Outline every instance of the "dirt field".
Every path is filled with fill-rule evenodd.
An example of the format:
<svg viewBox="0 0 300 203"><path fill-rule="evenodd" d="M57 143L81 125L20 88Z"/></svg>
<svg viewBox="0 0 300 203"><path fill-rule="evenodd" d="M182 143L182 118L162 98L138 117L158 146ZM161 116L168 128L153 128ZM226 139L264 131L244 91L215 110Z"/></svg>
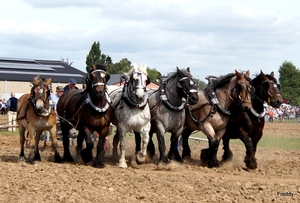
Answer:
<svg viewBox="0 0 300 203"><path fill-rule="evenodd" d="M128 169L121 169L117 167L117 161L112 159L110 153L106 154L105 162L106 166L103 170L91 167L91 163L85 164L79 160L73 164L64 163L60 164L53 163L53 154L49 146L41 152L42 161L32 165L18 161L19 149L18 136L4 135L0 134L0 202L77 202L187 202L300 202L300 150L289 150L258 148L257 157L259 166L257 170L249 171L245 170L243 160L245 151L243 146L232 146L234 156L232 162L215 169L209 169L200 165L199 156L200 149L206 147L208 143L192 144L192 159L182 164L176 163L156 166L157 157L145 164L138 166L130 161L133 150L133 142L128 140ZM284 132L291 131L300 136L299 129L300 123L286 126L281 124L279 129L275 129L267 124L265 131L283 131L283 136L289 136ZM58 149L62 152L62 145L61 141ZM222 150L220 147L219 160L220 160Z"/></svg>

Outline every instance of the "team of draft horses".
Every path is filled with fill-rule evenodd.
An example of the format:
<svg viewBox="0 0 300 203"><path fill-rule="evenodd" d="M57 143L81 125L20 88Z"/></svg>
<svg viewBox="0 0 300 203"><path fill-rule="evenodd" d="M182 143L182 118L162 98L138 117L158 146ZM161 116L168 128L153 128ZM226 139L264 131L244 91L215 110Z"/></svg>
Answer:
<svg viewBox="0 0 300 203"><path fill-rule="evenodd" d="M208 84L204 90L198 90L189 69L179 69L160 78L160 85L158 89L148 89L147 86L150 82L147 72L146 64L139 65L134 64L131 70L123 75L120 79L121 87L113 87L106 85L110 78L106 65L92 64L84 83L85 88L81 90L77 89L67 91L59 99L55 112L49 99L51 87L51 78L47 79L35 77L30 93L23 95L18 102L17 121L19 126L20 140L20 159L32 164L37 160L41 160L39 149L39 138L43 131L49 131L52 137L51 144L54 150L54 162L73 162L74 159L70 151L69 131L73 128L78 130L76 153L86 163L92 161L93 166L99 168L104 167L103 159L105 152L104 146L111 122L116 126L116 133L113 138L113 156L117 158L119 167L126 168L127 164L125 159L126 151L126 133L134 131L135 137L136 162L142 164L147 156L153 157L156 152L152 137L156 134L158 143L159 161L166 163L172 160L180 161L191 156L191 152L188 141L190 135L195 131L201 131L208 137L208 147L201 150L200 159L210 168L219 166L217 155L220 141L223 140L223 151L222 161L227 161L231 159L233 154L229 146L230 139L240 139L246 146L245 164L250 169L258 168L255 156L257 145L262 136L262 131L265 121L264 103L276 108L283 102L274 73L266 74L262 71L251 79L249 71L235 71L219 77L207 76ZM60 122L60 126L63 136L63 157L57 151L56 123L57 117ZM96 147L96 155L93 156L94 143L90 135L96 131L100 137ZM24 153L25 132L28 131L29 147L29 153L26 157ZM171 135L169 151L166 153L165 135L168 131ZM181 135L182 141L182 154L180 155L178 149L178 139Z"/></svg>

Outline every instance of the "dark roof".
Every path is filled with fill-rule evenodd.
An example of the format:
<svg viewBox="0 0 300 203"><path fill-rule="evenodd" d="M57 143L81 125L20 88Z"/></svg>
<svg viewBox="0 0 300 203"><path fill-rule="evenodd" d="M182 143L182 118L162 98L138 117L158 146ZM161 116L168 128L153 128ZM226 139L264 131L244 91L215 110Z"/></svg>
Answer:
<svg viewBox="0 0 300 203"><path fill-rule="evenodd" d="M5 80L10 81L27 81L31 82L35 76L39 76L43 78L52 78L52 82L56 83L57 82L68 83L70 78L74 78L78 84L82 84L82 80L86 75L86 73L79 70L61 61L47 60L25 59L8 58L0 57L0 82Z"/></svg>
<svg viewBox="0 0 300 203"><path fill-rule="evenodd" d="M120 77L124 74L110 74L110 79L107 83L109 84L107 85L114 85L120 82Z"/></svg>

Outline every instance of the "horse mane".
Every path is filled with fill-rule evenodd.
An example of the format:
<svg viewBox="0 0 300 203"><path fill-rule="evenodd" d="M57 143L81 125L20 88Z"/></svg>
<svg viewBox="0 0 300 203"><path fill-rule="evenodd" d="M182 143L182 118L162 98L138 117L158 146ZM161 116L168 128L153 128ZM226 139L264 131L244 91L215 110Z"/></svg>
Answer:
<svg viewBox="0 0 300 203"><path fill-rule="evenodd" d="M137 65L135 62L134 64L130 71L129 71L123 74L128 77L130 77L133 73L134 69L137 68L139 72L141 72L147 76L148 75L147 70L147 65L145 64L141 65Z"/></svg>
<svg viewBox="0 0 300 203"><path fill-rule="evenodd" d="M252 78L253 83L257 85L261 85L259 84L263 81L262 80L260 76L260 74L256 74L253 76L255 76L253 80ZM278 84L277 79L273 76L270 74L264 74L267 78L277 84Z"/></svg>
<svg viewBox="0 0 300 203"><path fill-rule="evenodd" d="M169 73L166 77L166 80L167 82L174 79L175 78L177 78L177 71ZM191 73L184 69L180 69L181 72L187 77L192 78L192 77Z"/></svg>
<svg viewBox="0 0 300 203"><path fill-rule="evenodd" d="M215 87L218 88L218 87L222 87L230 82L232 78L237 74L235 73L230 73L223 76L220 76L217 78ZM241 72L244 76L247 81L252 85L252 83L253 83L251 78L246 74L244 73L246 72Z"/></svg>
<svg viewBox="0 0 300 203"><path fill-rule="evenodd" d="M276 83L277 84L278 84L277 79L273 76L269 74L265 74L266 77L270 80Z"/></svg>

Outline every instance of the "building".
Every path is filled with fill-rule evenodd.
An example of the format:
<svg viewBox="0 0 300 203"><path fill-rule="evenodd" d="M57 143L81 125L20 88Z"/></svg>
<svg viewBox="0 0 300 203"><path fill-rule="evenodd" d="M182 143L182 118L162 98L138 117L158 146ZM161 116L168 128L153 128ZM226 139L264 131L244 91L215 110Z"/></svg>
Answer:
<svg viewBox="0 0 300 203"><path fill-rule="evenodd" d="M83 80L86 76L86 73L79 70L61 61L51 60L24 59L17 58L10 58L0 57L0 99L8 99L11 92L15 92L17 98L26 93L30 93L31 83L34 77L38 76L42 78L52 78L52 88L53 94L57 86L63 86L67 85L70 78L74 78L77 82L77 86L81 89L82 88ZM110 85L115 85L120 86L120 76L123 74L111 74L111 78L108 83ZM152 82L146 87L151 88L157 88L160 86L156 83Z"/></svg>
<svg viewBox="0 0 300 203"><path fill-rule="evenodd" d="M0 99L8 99L11 92L15 92L17 97L19 97L25 93L30 93L31 83L34 77L38 76L42 78L52 78L52 89L55 93L55 88L60 85L63 86L67 85L70 78L74 78L76 80L78 88L82 88L83 80L87 74L61 61L49 60L24 59L14 58L8 58L0 57Z"/></svg>

